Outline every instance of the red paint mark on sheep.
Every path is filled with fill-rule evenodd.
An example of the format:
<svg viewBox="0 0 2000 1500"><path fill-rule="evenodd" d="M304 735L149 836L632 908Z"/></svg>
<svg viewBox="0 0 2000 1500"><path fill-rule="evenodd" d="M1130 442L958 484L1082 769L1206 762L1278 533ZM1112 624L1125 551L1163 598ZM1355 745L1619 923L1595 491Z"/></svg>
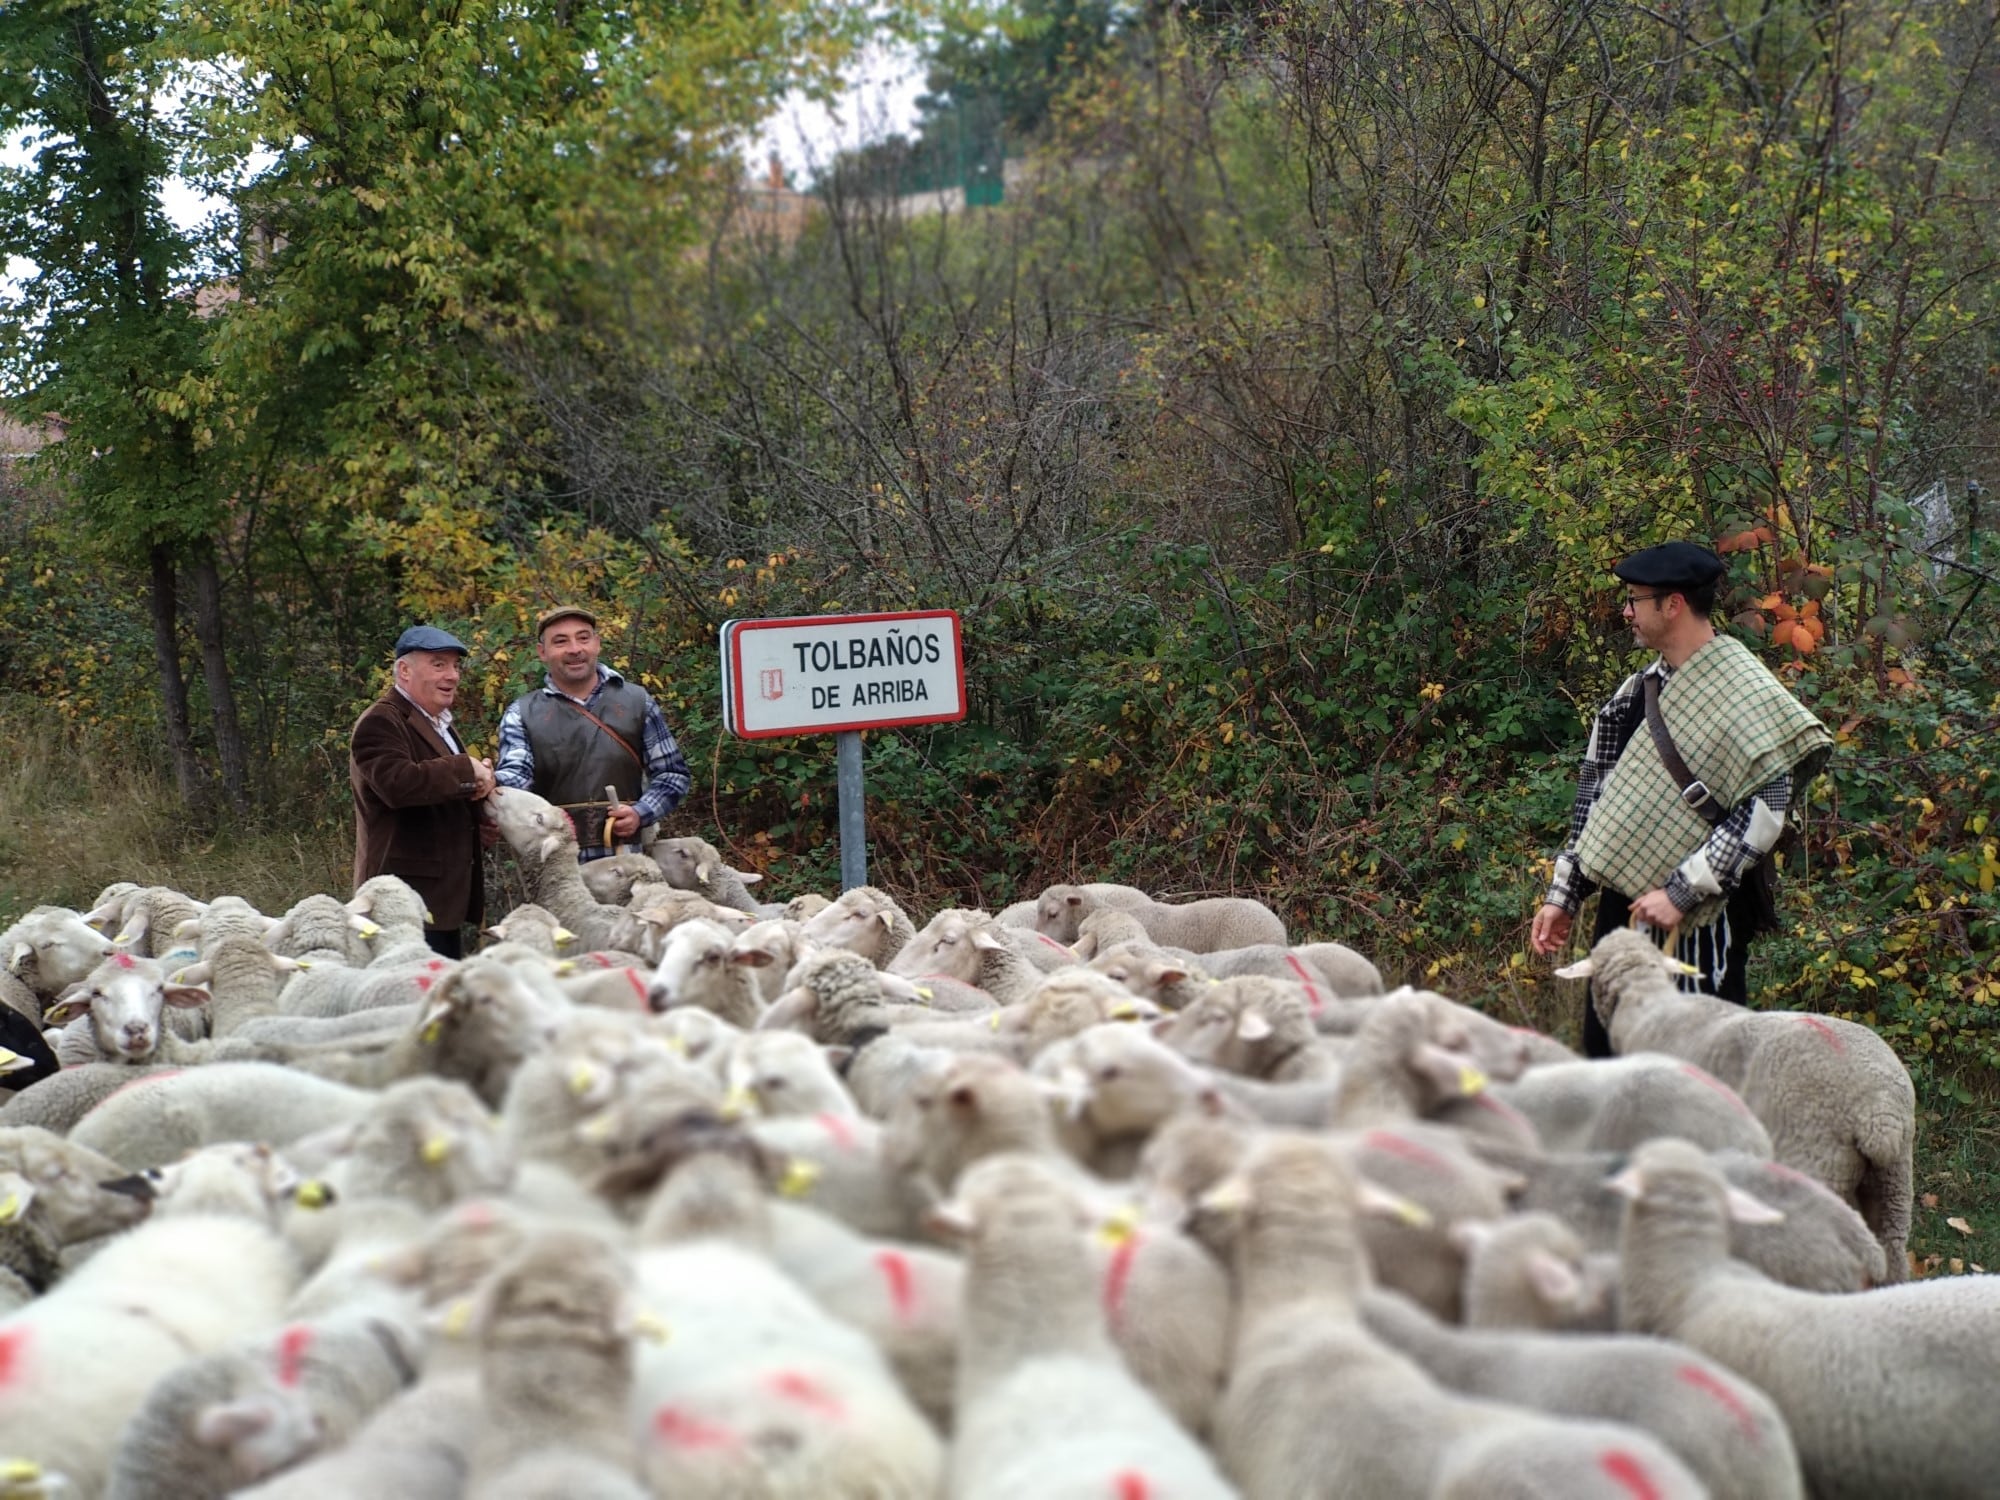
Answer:
<svg viewBox="0 0 2000 1500"><path fill-rule="evenodd" d="M841 1421L846 1415L844 1403L819 1382L800 1372L787 1370L773 1372L765 1383L774 1394L793 1402L830 1421Z"/></svg>
<svg viewBox="0 0 2000 1500"><path fill-rule="evenodd" d="M135 968L135 959L129 954L120 952L112 956L112 962L118 968L128 970Z"/></svg>
<svg viewBox="0 0 2000 1500"><path fill-rule="evenodd" d="M1602 1455L1599 1462L1601 1468L1612 1480L1625 1488L1637 1500L1663 1500L1663 1493L1637 1458L1624 1450L1611 1450Z"/></svg>
<svg viewBox="0 0 2000 1500"><path fill-rule="evenodd" d="M1814 1186L1821 1186L1818 1182L1804 1173L1783 1163L1772 1161L1764 1164L1764 1170L1767 1174L1789 1182Z"/></svg>
<svg viewBox="0 0 2000 1500"><path fill-rule="evenodd" d="M185 1070L176 1068L147 1073L121 1085L95 1107L101 1108L112 1099L131 1091L156 1084L178 1075Z"/></svg>
<svg viewBox="0 0 2000 1500"><path fill-rule="evenodd" d="M852 1123L848 1118L833 1112L820 1112L814 1116L815 1122L841 1150L850 1151L857 1149L857 1142Z"/></svg>
<svg viewBox="0 0 2000 1500"><path fill-rule="evenodd" d="M1452 1166L1445 1158L1428 1148L1384 1130L1372 1130L1361 1137L1364 1148L1380 1151L1437 1171L1449 1172Z"/></svg>
<svg viewBox="0 0 2000 1500"><path fill-rule="evenodd" d="M1817 1016L1806 1015L1799 1017L1804 1025L1813 1030L1830 1046L1838 1053L1845 1053L1847 1049L1846 1043L1827 1022Z"/></svg>
<svg viewBox="0 0 2000 1500"><path fill-rule="evenodd" d="M1296 975L1299 981L1305 988L1311 1012L1316 1015L1322 1012L1324 1005L1319 989L1304 966L1295 955L1288 951L1285 955L1286 962Z"/></svg>
<svg viewBox="0 0 2000 1500"><path fill-rule="evenodd" d="M442 959L434 959L425 966L429 971L434 972L441 971L445 966L445 961Z"/></svg>
<svg viewBox="0 0 2000 1500"><path fill-rule="evenodd" d="M1074 951L1046 934L1036 932L1035 936L1038 940L1072 959L1075 957Z"/></svg>
<svg viewBox="0 0 2000 1500"><path fill-rule="evenodd" d="M1113 1483L1116 1500L1150 1500L1152 1492L1150 1485L1143 1474L1130 1470L1124 1470L1114 1476Z"/></svg>
<svg viewBox="0 0 2000 1500"><path fill-rule="evenodd" d="M460 1224L468 1228L483 1229L492 1227L497 1221L497 1216L492 1206L484 1202L473 1202L462 1207L459 1211L457 1217Z"/></svg>
<svg viewBox="0 0 2000 1500"><path fill-rule="evenodd" d="M24 1358L32 1331L24 1326L10 1329L0 1330L0 1390L4 1390L23 1373Z"/></svg>
<svg viewBox="0 0 2000 1500"><path fill-rule="evenodd" d="M1760 1441L1761 1435L1755 1415L1738 1391L1708 1370L1694 1364L1685 1364L1677 1368L1676 1375L1679 1380L1713 1398L1727 1409L1745 1436L1754 1443Z"/></svg>
<svg viewBox="0 0 2000 1500"><path fill-rule="evenodd" d="M613 966L614 961L603 952L594 952L587 956L599 969L607 969Z"/></svg>
<svg viewBox="0 0 2000 1500"><path fill-rule="evenodd" d="M285 1328L280 1335L277 1347L277 1368L276 1377L280 1386L289 1388L299 1385L305 1355L314 1338L312 1330L304 1325L295 1325Z"/></svg>
<svg viewBox="0 0 2000 1500"><path fill-rule="evenodd" d="M415 978L415 985L420 993L427 993L435 983L434 977L429 975L420 975Z"/></svg>
<svg viewBox="0 0 2000 1500"><path fill-rule="evenodd" d="M1695 1065L1684 1063L1681 1068L1686 1074L1709 1087L1726 1098L1738 1112L1747 1118L1754 1118L1754 1114L1733 1089Z"/></svg>
<svg viewBox="0 0 2000 1500"><path fill-rule="evenodd" d="M642 1008L646 1006L648 1001L647 983L641 979L639 971L628 966L623 970L628 982L634 990Z"/></svg>
<svg viewBox="0 0 2000 1500"><path fill-rule="evenodd" d="M739 1441L738 1435L731 1429L706 1420L670 1405L659 1408L653 1419L652 1430L657 1438L676 1447L698 1450L736 1447Z"/></svg>
<svg viewBox="0 0 2000 1500"><path fill-rule="evenodd" d="M1120 1321L1133 1267L1142 1237L1135 1231L1126 1235L1112 1250L1106 1269L1103 1293L1103 1306L1109 1322L1115 1328Z"/></svg>
<svg viewBox="0 0 2000 1500"><path fill-rule="evenodd" d="M1483 1091L1473 1097L1473 1102L1480 1107L1498 1115L1513 1125L1529 1133L1533 1132L1532 1123L1518 1110L1499 1099L1489 1092Z"/></svg>
<svg viewBox="0 0 2000 1500"><path fill-rule="evenodd" d="M876 1252L874 1259L887 1284L892 1307L897 1321L907 1323L913 1319L916 1309L915 1280L910 1262L902 1252L890 1250Z"/></svg>

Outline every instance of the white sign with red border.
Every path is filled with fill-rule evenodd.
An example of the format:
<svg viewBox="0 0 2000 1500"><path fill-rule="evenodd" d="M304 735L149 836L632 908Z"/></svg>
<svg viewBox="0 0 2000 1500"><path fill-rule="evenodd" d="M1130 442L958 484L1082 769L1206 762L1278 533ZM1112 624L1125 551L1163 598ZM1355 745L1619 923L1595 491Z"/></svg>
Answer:
<svg viewBox="0 0 2000 1500"><path fill-rule="evenodd" d="M757 738L893 727L959 720L967 716L961 626L955 611L925 611L728 621L720 630L725 723L739 738Z"/></svg>

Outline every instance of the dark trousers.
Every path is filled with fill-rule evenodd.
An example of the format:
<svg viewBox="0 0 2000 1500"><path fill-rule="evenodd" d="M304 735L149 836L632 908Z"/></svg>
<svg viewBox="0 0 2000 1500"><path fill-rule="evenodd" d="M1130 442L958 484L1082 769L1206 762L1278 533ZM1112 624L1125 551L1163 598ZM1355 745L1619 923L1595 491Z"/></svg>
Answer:
<svg viewBox="0 0 2000 1500"><path fill-rule="evenodd" d="M1740 1004L1747 1004L1747 964L1749 948L1760 927L1756 896L1747 881L1731 894L1722 919L1705 927L1679 933L1674 954L1701 971L1688 981L1697 991ZM1598 910L1591 941L1593 947L1602 937L1629 924L1630 899L1606 888L1599 894ZM1593 986L1586 985L1583 1021L1583 1051L1588 1058L1612 1057L1611 1041L1594 1005Z"/></svg>
<svg viewBox="0 0 2000 1500"><path fill-rule="evenodd" d="M455 927L450 929L426 927L424 931L426 942L433 951L441 956L452 959L463 958L463 927Z"/></svg>
<svg viewBox="0 0 2000 1500"><path fill-rule="evenodd" d="M32 1068L0 1077L0 1087L18 1091L60 1071L59 1061L34 1022L8 1005L0 1002L0 1045L33 1062Z"/></svg>

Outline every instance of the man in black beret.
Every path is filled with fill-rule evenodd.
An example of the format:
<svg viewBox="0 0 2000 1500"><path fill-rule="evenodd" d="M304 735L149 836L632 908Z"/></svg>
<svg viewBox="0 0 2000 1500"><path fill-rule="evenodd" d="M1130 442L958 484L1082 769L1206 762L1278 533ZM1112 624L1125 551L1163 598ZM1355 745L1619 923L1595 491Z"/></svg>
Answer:
<svg viewBox="0 0 2000 1500"><path fill-rule="evenodd" d="M1746 958L1750 941L1771 924L1768 856L1781 834L1792 798L1823 766L1832 738L1740 641L1716 631L1709 619L1725 566L1715 552L1680 540L1637 551L1612 570L1628 590L1624 608L1638 645L1658 653L1652 662L1626 679L1596 716L1583 758L1567 847L1556 857L1552 884L1531 928L1530 944L1539 955L1556 952L1570 939L1574 915L1593 888L1601 892L1592 942L1632 919L1676 938L1676 956L1696 970L1683 986L1743 1003L1747 1000ZM1583 1043L1589 1057L1610 1056L1609 1038L1586 994Z"/></svg>
<svg viewBox="0 0 2000 1500"><path fill-rule="evenodd" d="M409 627L396 642L392 685L355 723L350 738L350 774L357 828L353 876L356 887L377 874L396 874L414 887L427 903L426 939L434 951L453 959L462 955L462 925L481 923L484 908L481 848L487 840L480 807L496 785L491 763L471 755L453 722L453 707L467 648L452 635L431 625Z"/></svg>

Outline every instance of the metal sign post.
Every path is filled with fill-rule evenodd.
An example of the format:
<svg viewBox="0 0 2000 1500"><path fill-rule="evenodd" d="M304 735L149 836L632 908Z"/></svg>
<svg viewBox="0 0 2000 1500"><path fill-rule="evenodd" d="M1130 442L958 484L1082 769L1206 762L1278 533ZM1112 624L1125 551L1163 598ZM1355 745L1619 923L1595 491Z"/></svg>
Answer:
<svg viewBox="0 0 2000 1500"><path fill-rule="evenodd" d="M720 630L724 719L731 732L748 739L831 732L836 734L842 890L867 882L861 730L962 720L966 715L962 636L958 615L950 610L729 621Z"/></svg>

